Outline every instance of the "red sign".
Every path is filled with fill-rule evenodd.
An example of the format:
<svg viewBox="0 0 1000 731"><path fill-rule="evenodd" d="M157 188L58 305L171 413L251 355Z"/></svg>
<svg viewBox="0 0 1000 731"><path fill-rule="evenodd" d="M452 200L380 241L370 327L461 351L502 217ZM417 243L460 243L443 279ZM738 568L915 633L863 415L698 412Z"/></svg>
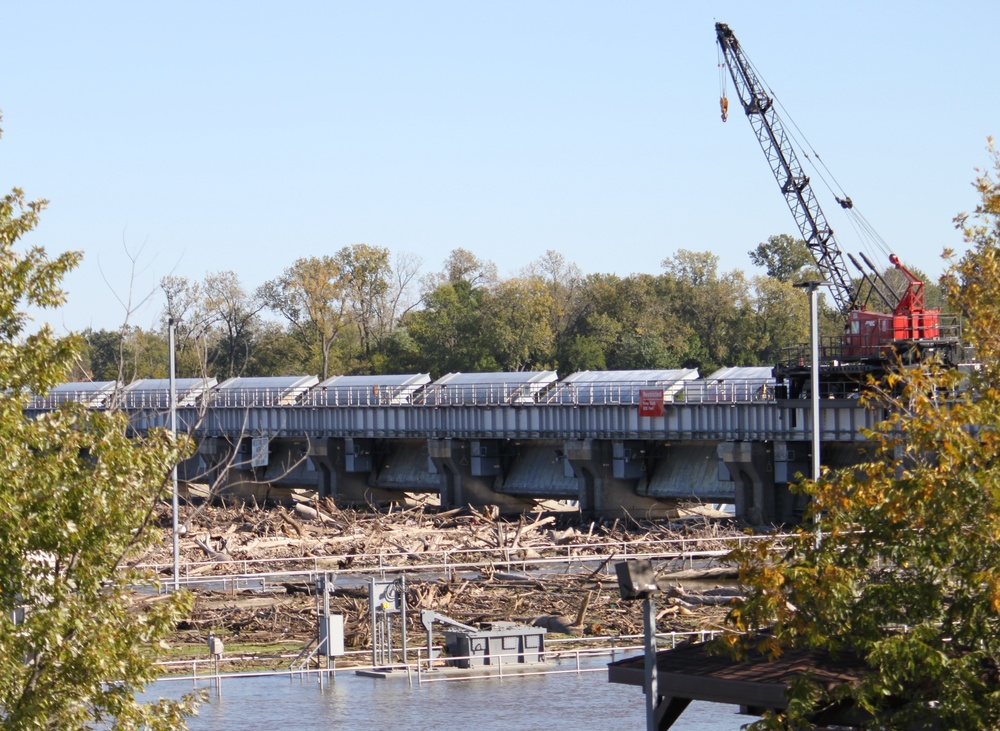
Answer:
<svg viewBox="0 0 1000 731"><path fill-rule="evenodd" d="M664 389L639 389L639 413L640 417L662 417L664 414Z"/></svg>

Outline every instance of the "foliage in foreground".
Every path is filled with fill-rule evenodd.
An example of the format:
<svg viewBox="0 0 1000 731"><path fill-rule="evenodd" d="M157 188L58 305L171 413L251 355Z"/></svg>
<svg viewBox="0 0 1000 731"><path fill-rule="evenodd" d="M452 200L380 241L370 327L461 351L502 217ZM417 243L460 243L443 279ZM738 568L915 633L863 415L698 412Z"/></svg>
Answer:
<svg viewBox="0 0 1000 731"><path fill-rule="evenodd" d="M965 316L967 339L976 346L983 367L964 381L961 373L928 367L892 374L868 399L891 414L870 436L878 450L860 469L826 474L802 487L812 498L810 520L819 515L818 530L804 528L789 544L783 557L775 562L764 545L741 552L741 578L750 588L746 599L730 611L729 624L747 636L730 635L726 640L737 656L750 650L776 656L791 648L812 648L862 658L870 671L862 681L827 690L805 681L795 687L789 709L750 725L756 729L808 729L815 713L846 697L875 719L868 728L901 729L979 729L1000 727L1000 464L996 459L1000 443L1000 262L1000 157L990 145L994 171L983 173L975 182L982 199L974 217L961 216L956 220L971 248L952 268L944 283Z"/></svg>
<svg viewBox="0 0 1000 731"><path fill-rule="evenodd" d="M157 677L154 663L160 650L159 640L173 630L177 618L188 609L189 597L178 593L162 599L134 597L128 586L150 578L122 566L158 537L147 523L178 451L167 434L157 433L144 440L129 439L123 415L88 412L70 407L33 419L24 414L29 393L42 393L65 379L80 344L76 337L57 338L47 326L29 335L25 308L49 308L62 304L61 279L80 259L74 252L50 260L42 249L17 250L17 240L34 228L45 202L27 202L18 189L0 199L0 455L0 681L0 727L8 729L83 729L98 723L118 729L179 729L194 708L194 699L140 703L134 695Z"/></svg>

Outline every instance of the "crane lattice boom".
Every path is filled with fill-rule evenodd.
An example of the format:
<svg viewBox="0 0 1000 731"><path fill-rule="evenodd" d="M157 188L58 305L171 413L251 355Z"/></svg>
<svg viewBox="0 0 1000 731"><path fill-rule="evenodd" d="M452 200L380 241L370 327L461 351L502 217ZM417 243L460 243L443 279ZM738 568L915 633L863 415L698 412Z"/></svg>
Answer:
<svg viewBox="0 0 1000 731"><path fill-rule="evenodd" d="M744 110L754 130L781 191L794 217L802 237L810 250L822 276L831 283L830 290L838 310L846 316L857 307L856 293L831 228L828 224L777 113L772 99L767 93L744 55L735 36L726 23L716 23L717 40Z"/></svg>

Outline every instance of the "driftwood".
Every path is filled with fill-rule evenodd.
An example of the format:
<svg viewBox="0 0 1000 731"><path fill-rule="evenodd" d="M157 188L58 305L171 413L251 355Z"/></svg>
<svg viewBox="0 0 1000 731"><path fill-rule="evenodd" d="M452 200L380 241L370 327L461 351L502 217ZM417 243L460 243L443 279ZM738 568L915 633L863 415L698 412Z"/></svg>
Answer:
<svg viewBox="0 0 1000 731"><path fill-rule="evenodd" d="M335 518L323 511L301 502L297 502L294 507L295 513L301 518L307 520L318 520L325 524L337 522Z"/></svg>
<svg viewBox="0 0 1000 731"><path fill-rule="evenodd" d="M302 525L288 515L284 510L279 508L278 515L285 523L292 527L298 535L300 537L304 536L305 532Z"/></svg>
<svg viewBox="0 0 1000 731"><path fill-rule="evenodd" d="M226 550L218 551L214 549L205 541L197 537L193 540L199 548L207 555L215 561L233 561L232 557ZM209 536L206 540L211 540Z"/></svg>
<svg viewBox="0 0 1000 731"><path fill-rule="evenodd" d="M727 566L715 566L697 569L665 570L657 574L660 578L676 580L713 579L736 578L738 575L738 571L735 567Z"/></svg>
<svg viewBox="0 0 1000 731"><path fill-rule="evenodd" d="M522 538L544 526L555 522L555 516L540 517L529 525L525 525L523 515L519 522L519 525L511 542L511 548L517 548L519 543Z"/></svg>
<svg viewBox="0 0 1000 731"><path fill-rule="evenodd" d="M588 591L582 602L573 626L576 627L583 627L586 613L592 597L593 592Z"/></svg>
<svg viewBox="0 0 1000 731"><path fill-rule="evenodd" d="M742 599L742 590L736 587L718 587L704 591L691 591L680 585L674 585L669 588L668 593L670 597L669 601L689 608L695 606L724 606L729 605L735 600Z"/></svg>

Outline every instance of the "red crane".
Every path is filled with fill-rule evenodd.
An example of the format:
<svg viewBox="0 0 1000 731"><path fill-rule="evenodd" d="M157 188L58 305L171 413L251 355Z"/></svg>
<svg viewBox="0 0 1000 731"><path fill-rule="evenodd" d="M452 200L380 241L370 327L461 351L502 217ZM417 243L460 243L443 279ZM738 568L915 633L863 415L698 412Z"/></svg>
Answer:
<svg viewBox="0 0 1000 731"><path fill-rule="evenodd" d="M946 360L951 360L957 347L958 337L941 339L941 312L936 309L926 309L924 305L924 283L904 267L896 255L892 254L889 259L908 281L902 295L894 289L862 253L862 258L869 267L867 272L852 255L848 256L868 285L867 297L874 295L883 303L880 311L870 311L860 297L859 287L848 274L841 251L813 191L810 179L803 170L794 143L777 111L777 105L744 53L742 47L727 24L715 23L718 47L744 110L801 234L823 278L828 282L833 301L846 320L845 333L839 349L823 348L827 359L836 363L866 361L872 366L868 371L879 369L890 353L943 353ZM855 206L849 197L834 195L841 208L851 210ZM721 105L723 122L728 118L728 100L723 90ZM780 365L775 375L782 376Z"/></svg>

